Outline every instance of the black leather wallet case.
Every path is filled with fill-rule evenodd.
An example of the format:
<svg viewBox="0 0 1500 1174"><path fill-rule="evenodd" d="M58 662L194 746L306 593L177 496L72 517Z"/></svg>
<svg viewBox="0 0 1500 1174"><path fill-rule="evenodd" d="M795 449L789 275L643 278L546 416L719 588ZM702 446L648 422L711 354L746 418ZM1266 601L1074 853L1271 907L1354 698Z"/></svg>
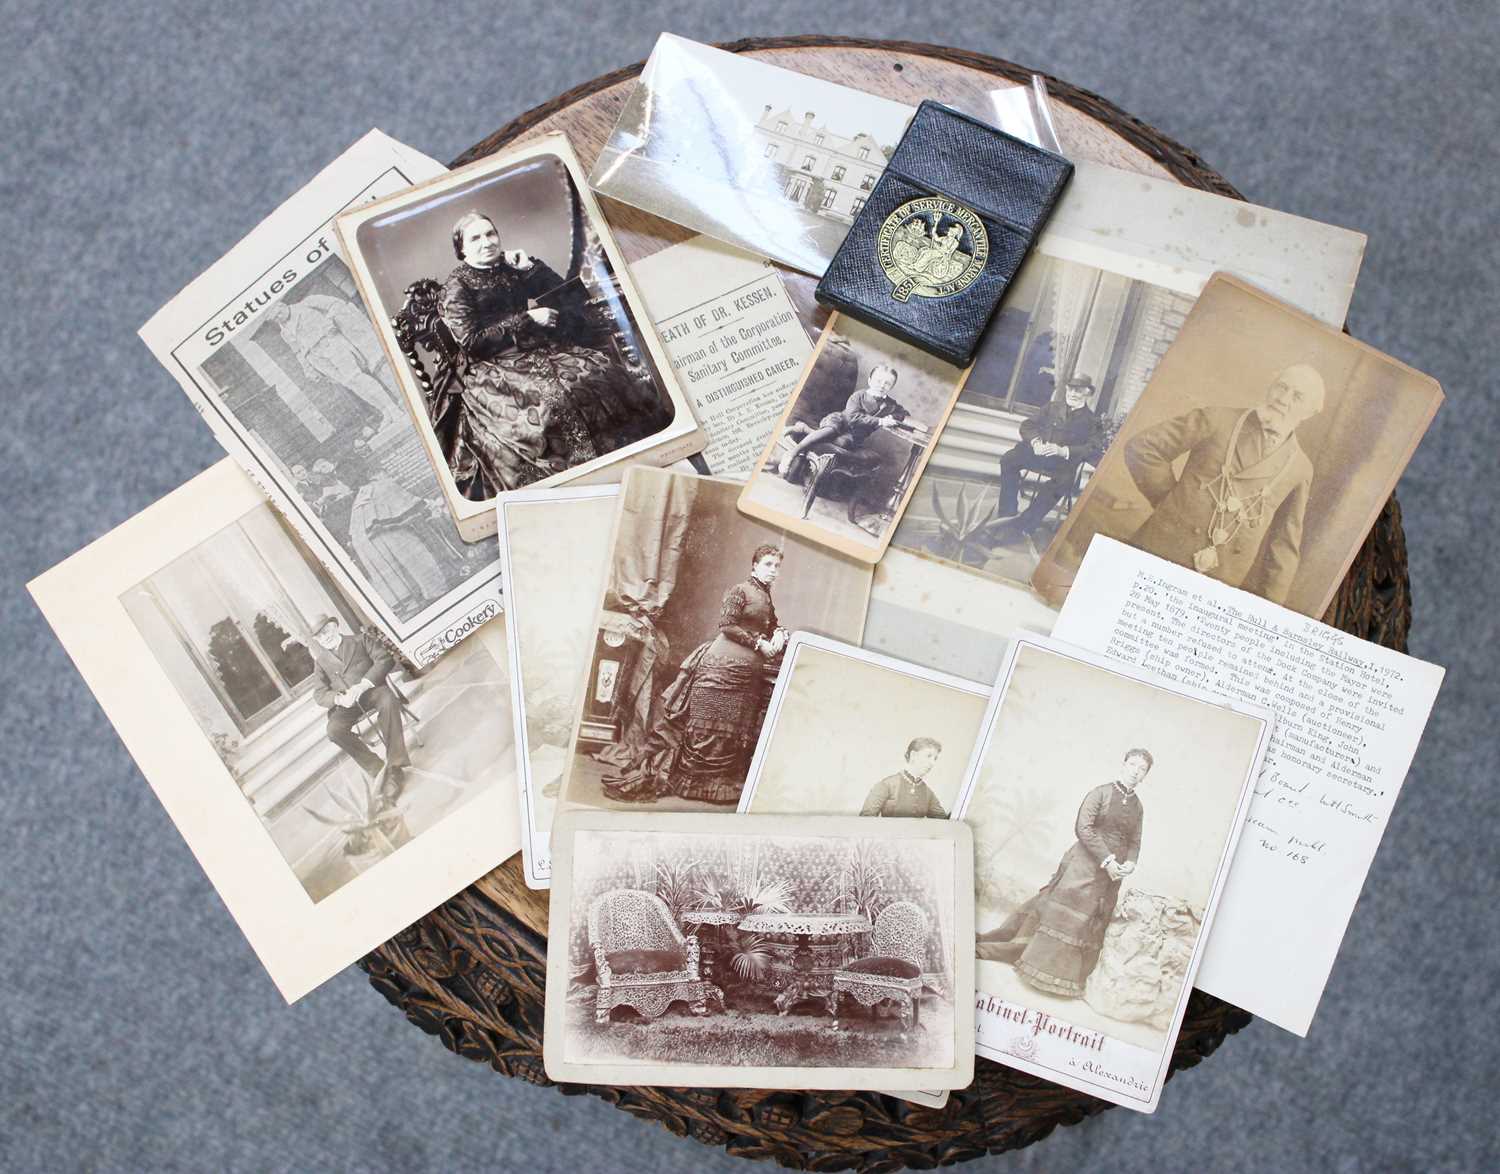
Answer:
<svg viewBox="0 0 1500 1174"><path fill-rule="evenodd" d="M985 327L1074 169L1069 161L930 99L922 102L885 169L817 287L816 300L962 367L969 362Z"/></svg>

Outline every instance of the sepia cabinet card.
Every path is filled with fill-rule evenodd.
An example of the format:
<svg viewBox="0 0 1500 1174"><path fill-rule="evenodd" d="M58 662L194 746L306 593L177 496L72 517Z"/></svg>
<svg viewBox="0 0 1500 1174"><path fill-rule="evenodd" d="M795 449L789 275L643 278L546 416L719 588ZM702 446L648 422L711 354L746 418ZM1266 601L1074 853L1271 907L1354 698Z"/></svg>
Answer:
<svg viewBox="0 0 1500 1174"><path fill-rule="evenodd" d="M1139 1111L1154 1112L1169 1070L1173 1049L1271 734L1270 710L1221 699L1048 638L1020 634L1013 643L987 713L956 812L975 832L977 1043L979 1055Z"/></svg>
<svg viewBox="0 0 1500 1174"><path fill-rule="evenodd" d="M563 805L623 810L642 805L658 811L733 810L738 803L774 682L793 629L810 630L852 643L863 629L870 586L871 568L736 510L739 482L635 465L624 480L599 597L562 794Z"/></svg>
<svg viewBox="0 0 1500 1174"><path fill-rule="evenodd" d="M1444 398L1437 381L1234 277L1221 272L1209 282L1066 522L1059 528L1031 580L1047 602L1060 605L1094 534L1114 538L1313 618L1321 618Z"/></svg>
<svg viewBox="0 0 1500 1174"><path fill-rule="evenodd" d="M910 1097L912 1088L933 1090L923 1098L970 1085L974 1072L973 847L968 827L954 821L844 817L581 811L560 811L555 825L543 1058L550 1079L591 1084L743 1088L874 1090Z"/></svg>
<svg viewBox="0 0 1500 1174"><path fill-rule="evenodd" d="M1108 538L1095 537L1058 621L1057 636L1180 681L1275 710L1277 721L1249 812L1245 842L1237 853L1197 979L1198 987L1299 1035L1307 1034L1444 677L1444 669L1374 644Z"/></svg>
<svg viewBox="0 0 1500 1174"><path fill-rule="evenodd" d="M981 341L970 374L892 540L896 548L922 552L991 579L1028 584L1047 546L1074 508L1213 273L1228 271L1338 329L1344 321L1366 244L1362 234L1156 178L1079 160L1071 182Z"/></svg>
<svg viewBox="0 0 1500 1174"><path fill-rule="evenodd" d="M497 500L497 537L507 596L506 623L517 768L524 875L529 888L547 889L551 871L550 849L552 821L572 743L573 723L581 703L596 632L597 610L615 523L620 486L606 485L515 491Z"/></svg>
<svg viewBox="0 0 1500 1174"><path fill-rule="evenodd" d="M858 815L897 818L948 818L955 805L992 689L810 633L796 632L789 641L739 806L740 813Z"/></svg>
<svg viewBox="0 0 1500 1174"><path fill-rule="evenodd" d="M566 136L550 133L340 216L335 225L340 242L460 531L470 541L493 534L496 497L519 488L618 481L626 463L668 464L701 451L705 439Z"/></svg>
<svg viewBox="0 0 1500 1174"><path fill-rule="evenodd" d="M402 668L393 648L233 461L227 458L35 580L29 589L87 684L283 997L296 1000L504 861L519 847L510 727L496 717L509 705L503 616L498 616L420 675Z"/></svg>
<svg viewBox="0 0 1500 1174"><path fill-rule="evenodd" d="M332 220L343 211L444 173L441 165L372 130L313 179L140 328L141 338L182 387L226 450L265 494L317 560L413 665L425 666L500 612L501 582L493 543L468 544L461 538L349 271L337 250Z"/></svg>

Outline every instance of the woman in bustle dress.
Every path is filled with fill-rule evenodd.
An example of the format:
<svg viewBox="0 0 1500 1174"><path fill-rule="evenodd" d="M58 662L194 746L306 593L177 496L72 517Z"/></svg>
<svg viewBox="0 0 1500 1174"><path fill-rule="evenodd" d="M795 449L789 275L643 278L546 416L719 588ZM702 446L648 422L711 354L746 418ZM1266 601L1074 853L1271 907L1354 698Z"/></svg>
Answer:
<svg viewBox="0 0 1500 1174"><path fill-rule="evenodd" d="M488 217L471 211L458 220L452 232L453 247L460 261L443 286L440 314L460 349L457 374L461 385L460 422L448 456L456 480L470 499L483 500L505 490L521 487L595 458L599 452L576 399L609 398L629 379L606 353L565 340L559 331L567 322L555 307L528 308L528 303L563 286L565 280L543 262L520 251L503 252L496 226Z"/></svg>
<svg viewBox="0 0 1500 1174"><path fill-rule="evenodd" d="M661 699L661 712L639 758L623 775L605 777L604 794L612 800L649 802L667 795L718 804L737 804L758 737L768 692L765 666L782 654L789 634L778 625L771 592L783 558L780 548L764 544L753 551L750 576L724 594L716 635L689 654Z"/></svg>
<svg viewBox="0 0 1500 1174"><path fill-rule="evenodd" d="M1061 997L1080 997L1094 968L1117 903L1121 881L1134 870L1141 843L1143 811L1135 789L1152 766L1152 756L1144 749L1131 749L1125 756L1118 780L1096 787L1085 796L1075 823L1076 842L1065 852L1051 881L996 929L977 936L977 956L983 960L1011 963L1022 980L1036 989Z"/></svg>

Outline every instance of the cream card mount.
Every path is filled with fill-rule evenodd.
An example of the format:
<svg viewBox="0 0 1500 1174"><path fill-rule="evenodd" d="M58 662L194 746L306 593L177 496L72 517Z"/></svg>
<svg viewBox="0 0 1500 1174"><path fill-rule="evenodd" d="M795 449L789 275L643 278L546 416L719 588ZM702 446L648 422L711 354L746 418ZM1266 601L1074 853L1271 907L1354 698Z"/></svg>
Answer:
<svg viewBox="0 0 1500 1174"><path fill-rule="evenodd" d="M963 1089L973 1079L972 841L967 828L952 821L567 811L555 825L544 1043L545 1072L554 1080L601 1084L889 1091ZM723 946L702 929L708 912L721 912L736 929L737 948Z"/></svg>
<svg viewBox="0 0 1500 1174"><path fill-rule="evenodd" d="M977 1049L981 1056L1138 1111L1155 1110L1272 729L1271 711L1218 699L1052 639L1019 635L998 682L956 812L975 832Z"/></svg>
<svg viewBox="0 0 1500 1174"><path fill-rule="evenodd" d="M567 483L617 481L624 463L669 464L701 450L704 437L566 137L551 134L341 216L335 225L349 265L391 362L460 531L469 542L494 534L494 498L510 490Z"/></svg>
<svg viewBox="0 0 1500 1174"><path fill-rule="evenodd" d="M249 478L227 458L30 583L29 589L116 731L282 995L293 1002L504 861L519 845L509 728L496 717L509 703L502 614L419 675L405 671L347 594L325 575Z"/></svg>
<svg viewBox="0 0 1500 1174"><path fill-rule="evenodd" d="M517 491L501 498L497 505L499 559L506 585L506 628L512 686L511 705L515 734L524 878L529 888L547 889L551 873L550 845L553 816L572 749L573 718L581 706L596 641L598 602L608 560L620 490L617 484Z"/></svg>

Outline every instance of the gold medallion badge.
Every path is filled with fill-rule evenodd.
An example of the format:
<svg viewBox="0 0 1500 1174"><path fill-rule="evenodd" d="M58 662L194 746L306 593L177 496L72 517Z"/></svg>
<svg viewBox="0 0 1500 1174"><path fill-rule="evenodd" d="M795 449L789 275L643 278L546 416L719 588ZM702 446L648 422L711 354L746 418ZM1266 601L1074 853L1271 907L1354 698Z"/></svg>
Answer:
<svg viewBox="0 0 1500 1174"><path fill-rule="evenodd" d="M891 297L903 303L911 296L938 298L957 294L972 285L984 268L988 255L988 237L981 219L970 209L944 197L925 197L903 203L886 218L878 233L878 256L883 271L895 287Z"/></svg>

